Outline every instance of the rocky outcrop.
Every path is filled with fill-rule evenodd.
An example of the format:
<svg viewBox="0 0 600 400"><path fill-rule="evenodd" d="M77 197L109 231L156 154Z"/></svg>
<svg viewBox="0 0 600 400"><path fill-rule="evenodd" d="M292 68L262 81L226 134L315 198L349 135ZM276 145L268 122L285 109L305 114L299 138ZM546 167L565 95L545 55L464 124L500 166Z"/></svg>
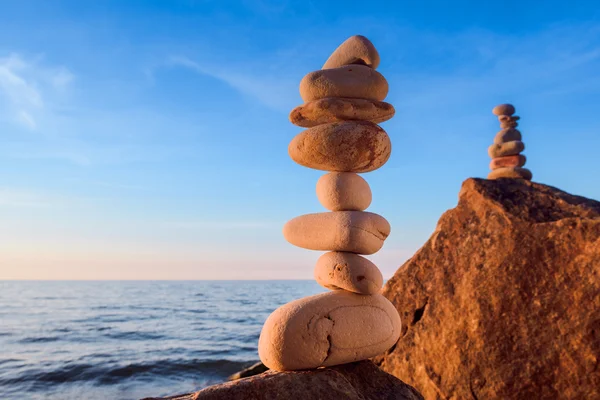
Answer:
<svg viewBox="0 0 600 400"><path fill-rule="evenodd" d="M463 183L457 207L443 214L431 238L385 285L383 293L396 307L405 323L396 346L374 360L382 369L414 386L428 399L600 399L600 371L598 360L600 351L600 203L566 193L555 188L519 179L503 179L493 180L469 179Z"/></svg>
<svg viewBox="0 0 600 400"><path fill-rule="evenodd" d="M334 367L309 371L267 372L252 377L212 386L195 393L159 399L145 399L149 400L233 400L240 399L267 400L290 400L294 399L311 400L417 400L424 399L415 389L396 378L382 371L368 360Z"/></svg>

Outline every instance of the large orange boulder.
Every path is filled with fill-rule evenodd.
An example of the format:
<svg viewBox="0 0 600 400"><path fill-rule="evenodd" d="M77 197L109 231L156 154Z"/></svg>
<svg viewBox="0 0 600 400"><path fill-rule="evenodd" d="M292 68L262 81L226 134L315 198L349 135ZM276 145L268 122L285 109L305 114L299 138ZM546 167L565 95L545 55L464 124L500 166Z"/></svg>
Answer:
<svg viewBox="0 0 600 400"><path fill-rule="evenodd" d="M522 180L506 179L491 180L467 179L460 192L458 206L443 214L431 238L384 286L383 293L397 308L403 321L401 336L395 347L374 360L383 370L414 386L428 399L600 399L600 202L571 195L555 188Z"/></svg>

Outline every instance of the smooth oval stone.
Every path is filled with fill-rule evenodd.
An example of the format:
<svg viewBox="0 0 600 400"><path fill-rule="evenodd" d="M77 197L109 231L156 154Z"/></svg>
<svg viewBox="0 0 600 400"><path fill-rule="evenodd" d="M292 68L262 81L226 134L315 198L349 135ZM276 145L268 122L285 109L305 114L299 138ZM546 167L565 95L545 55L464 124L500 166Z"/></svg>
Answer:
<svg viewBox="0 0 600 400"><path fill-rule="evenodd" d="M506 167L500 168L494 170L488 174L488 179L511 178L530 180L532 179L532 174L530 170L524 168L516 167Z"/></svg>
<svg viewBox="0 0 600 400"><path fill-rule="evenodd" d="M272 370L281 371L311 369L348 363L370 358L386 351L396 343L401 333L401 323L399 314L393 304L380 294L370 295L361 295L340 290L303 298L293 301L278 308L268 317L261 331L258 346L258 350L261 361Z"/></svg>
<svg viewBox="0 0 600 400"><path fill-rule="evenodd" d="M369 67L361 65L347 65L342 67L311 72L304 77L300 83L300 93L304 102L307 102L323 98L335 97L352 98L359 98L379 101L383 101L387 95L389 90L388 83L382 75L373 69Z"/></svg>
<svg viewBox="0 0 600 400"><path fill-rule="evenodd" d="M340 289L361 294L374 294L379 292L383 284L383 278L380 270L369 260L363 257L353 253L343 252L328 252L321 256L317 261L314 272L315 280L323 287L333 290L338 290Z"/></svg>
<svg viewBox="0 0 600 400"><path fill-rule="evenodd" d="M391 153L391 142L389 137L383 129L374 123L363 121L346 121L320 125L306 130L297 135L291 142L288 148L289 155L296 162L301 165L318 170L344 172L368 172L378 169L386 163Z"/></svg>
<svg viewBox="0 0 600 400"><path fill-rule="evenodd" d="M488 153L491 158L495 158L505 156L514 155L518 154L523 151L525 147L523 142L519 141L513 141L500 144L495 144L491 145L488 149Z"/></svg>
<svg viewBox="0 0 600 400"><path fill-rule="evenodd" d="M380 57L375 47L366 37L360 35L356 35L349 38L340 45L330 56L321 69L328 69L335 68L350 64L361 64L376 69L380 62Z"/></svg>
<svg viewBox="0 0 600 400"><path fill-rule="evenodd" d="M502 115L506 115L510 116L514 114L515 112L515 108L513 105L509 104L500 104L493 108L492 113L497 116Z"/></svg>
<svg viewBox="0 0 600 400"><path fill-rule="evenodd" d="M490 163L490 169L493 170L500 168L507 167L522 167L526 162L526 158L524 155L518 154L520 155L505 156L492 159Z"/></svg>
<svg viewBox="0 0 600 400"><path fill-rule="evenodd" d="M390 234L391 228L387 220L380 215L368 212L354 211L337 211L302 215L291 220L284 225L283 234L287 241L296 246L312 250L349 252L368 255L379 251L383 245L385 240Z"/></svg>
<svg viewBox="0 0 600 400"><path fill-rule="evenodd" d="M500 144L509 142L514 141L522 141L522 136L520 131L512 128L507 129L503 129L497 133L494 139L494 144Z"/></svg>
<svg viewBox="0 0 600 400"><path fill-rule="evenodd" d="M324 207L332 211L361 211L366 209L371 204L372 198L372 194L368 183L361 177L355 173L347 172L331 172L322 176L318 181L316 187L317 198Z"/></svg>
<svg viewBox="0 0 600 400"><path fill-rule="evenodd" d="M363 99L341 98L323 98L306 103L293 109L289 117L290 121L297 126L306 127L311 127L327 123L349 120L356 120L369 121L375 123L380 123L388 120L394 116L395 110L393 106L389 103Z"/></svg>

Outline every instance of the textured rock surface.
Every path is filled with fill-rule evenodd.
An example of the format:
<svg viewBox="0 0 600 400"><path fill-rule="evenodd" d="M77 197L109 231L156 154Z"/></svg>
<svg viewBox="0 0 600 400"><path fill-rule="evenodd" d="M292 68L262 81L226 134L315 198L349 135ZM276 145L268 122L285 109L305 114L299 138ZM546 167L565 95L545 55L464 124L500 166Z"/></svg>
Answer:
<svg viewBox="0 0 600 400"><path fill-rule="evenodd" d="M311 127L326 123L336 122L348 120L357 120L368 121L378 123L386 121L393 117L395 113L395 109L391 104L384 102L361 99L343 98L322 98L324 99L315 100L299 106L293 109L289 117L291 123L303 127Z"/></svg>
<svg viewBox="0 0 600 400"><path fill-rule="evenodd" d="M395 308L386 298L379 294L366 296L339 290L298 299L276 309L267 319L260 334L258 350L261 361L271 369L280 371L306 369L344 364L370 358L382 353L394 345L400 335L401 321Z"/></svg>
<svg viewBox="0 0 600 400"><path fill-rule="evenodd" d="M286 223L283 229L284 238L293 245L307 249L322 251L336 251L349 252L368 255L373 254L381 249L385 240L390 234L391 228L387 220L378 214L368 212L352 211L329 212L308 214L296 217Z"/></svg>
<svg viewBox="0 0 600 400"><path fill-rule="evenodd" d="M362 177L355 173L345 172L331 172L322 176L318 181L316 187L316 192L319 202L327 209L333 211L362 211L368 208L372 200L372 193L368 184Z"/></svg>
<svg viewBox="0 0 600 400"><path fill-rule="evenodd" d="M375 69L379 66L380 61L380 57L375 47L366 37L360 35L356 35L349 38L340 45L330 56L321 69L335 68L350 64L360 64L368 66Z"/></svg>
<svg viewBox="0 0 600 400"><path fill-rule="evenodd" d="M369 122L353 121L342 122L321 125L306 130L297 135L289 144L288 151L291 158L299 164L309 168L328 171L349 172L368 172L378 169L386 163L391 153L391 140L385 131L377 125Z"/></svg>
<svg viewBox="0 0 600 400"><path fill-rule="evenodd" d="M325 98L333 97L354 98L382 101L386 98L389 88L388 83L384 77L380 73L369 67L361 65L351 65L337 68L315 71L308 74L301 80L299 90L302 98L304 102Z"/></svg>
<svg viewBox="0 0 600 400"><path fill-rule="evenodd" d="M600 203L568 194L552 187L521 180L490 180L468 179L463 185L458 206L442 216L432 237L384 286L383 294L394 303L404 321L402 336L394 349L376 360L384 370L414 386L428 399L596 399L600 398L600 250Z"/></svg>
<svg viewBox="0 0 600 400"><path fill-rule="evenodd" d="M309 371L279 372L270 371L253 377L240 380L212 386L196 393L159 399L157 398L144 400L279 400L422 400L423 398L415 389L396 378L382 371L369 361L363 361L345 365Z"/></svg>
<svg viewBox="0 0 600 400"><path fill-rule="evenodd" d="M332 290L336 290L341 289L362 294L374 294L379 292L383 283L383 278L381 273L377 266L367 259L354 253L340 252L329 252L322 255L317 261L314 272L315 280L322 286Z"/></svg>

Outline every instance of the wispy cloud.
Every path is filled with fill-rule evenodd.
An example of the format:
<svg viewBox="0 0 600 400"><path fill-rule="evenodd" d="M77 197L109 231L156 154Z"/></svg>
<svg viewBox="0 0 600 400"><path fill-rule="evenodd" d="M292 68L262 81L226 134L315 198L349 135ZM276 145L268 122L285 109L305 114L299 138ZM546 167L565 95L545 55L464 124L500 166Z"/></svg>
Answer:
<svg viewBox="0 0 600 400"><path fill-rule="evenodd" d="M291 104L295 102L297 87L297 82L293 79L276 75L266 72L260 75L246 72L249 63L239 63L242 67L236 68L233 63L228 67L221 66L217 67L202 64L191 59L185 56L174 56L169 56L165 64L167 67L180 67L187 68L200 74L205 75L220 80L241 93L255 99L265 106L275 110L288 112ZM260 66L255 70L264 70Z"/></svg>
<svg viewBox="0 0 600 400"><path fill-rule="evenodd" d="M4 107L4 117L29 130L35 130L39 125L37 116L43 112L47 112L48 105L47 98L67 89L75 77L68 69L62 66L55 67L43 65L40 57L33 60L29 60L18 54L14 53L4 57L0 57L0 100Z"/></svg>

